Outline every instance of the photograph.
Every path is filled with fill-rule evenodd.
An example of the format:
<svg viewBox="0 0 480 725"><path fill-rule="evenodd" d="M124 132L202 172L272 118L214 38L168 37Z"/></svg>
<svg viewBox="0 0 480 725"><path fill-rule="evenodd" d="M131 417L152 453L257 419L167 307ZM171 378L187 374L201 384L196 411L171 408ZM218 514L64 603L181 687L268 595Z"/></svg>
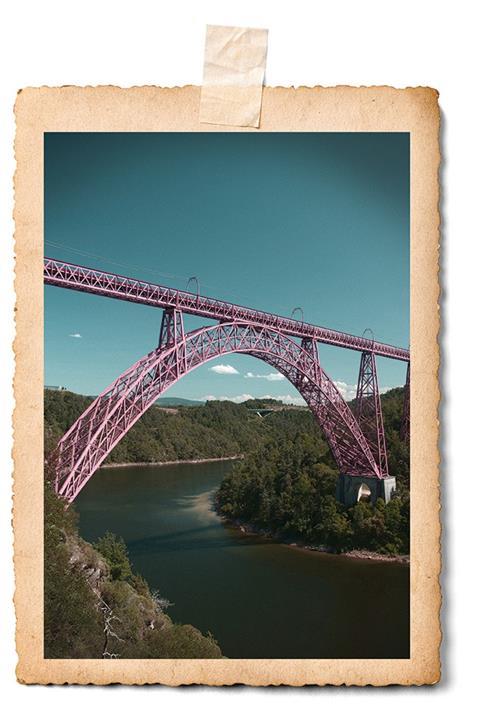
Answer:
<svg viewBox="0 0 480 725"><path fill-rule="evenodd" d="M410 508L410 440L411 140L409 131L178 132L46 131L43 136L44 440L43 653L44 660L224 659L241 660L408 660L411 655Z"/></svg>

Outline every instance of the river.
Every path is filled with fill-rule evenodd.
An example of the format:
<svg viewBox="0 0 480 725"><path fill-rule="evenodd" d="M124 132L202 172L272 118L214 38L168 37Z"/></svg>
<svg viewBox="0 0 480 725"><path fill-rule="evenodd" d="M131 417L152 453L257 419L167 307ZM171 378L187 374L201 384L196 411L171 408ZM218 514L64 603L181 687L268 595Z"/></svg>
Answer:
<svg viewBox="0 0 480 725"><path fill-rule="evenodd" d="M227 528L212 509L212 495L233 462L226 462L100 469L77 498L76 507L80 515L80 533L86 540L93 541L109 530L123 537L126 542L133 568L146 578L151 587L175 604L167 611L174 621L193 624L205 633L211 631L226 657L235 658L409 658L409 567L398 563L368 561L307 551Z"/></svg>

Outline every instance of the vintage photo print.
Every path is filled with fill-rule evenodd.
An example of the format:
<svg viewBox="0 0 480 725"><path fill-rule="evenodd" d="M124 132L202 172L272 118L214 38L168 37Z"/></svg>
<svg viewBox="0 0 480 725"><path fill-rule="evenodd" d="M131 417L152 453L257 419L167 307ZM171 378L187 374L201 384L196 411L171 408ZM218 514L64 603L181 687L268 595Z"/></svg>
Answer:
<svg viewBox="0 0 480 725"><path fill-rule="evenodd" d="M199 88L72 88L23 90L17 98L16 267L15 491L14 500L18 679L29 683L291 684L431 684L439 680L440 614L440 537L438 471L438 227L439 112L436 92L429 89L264 89L259 129L232 128L199 121Z"/></svg>

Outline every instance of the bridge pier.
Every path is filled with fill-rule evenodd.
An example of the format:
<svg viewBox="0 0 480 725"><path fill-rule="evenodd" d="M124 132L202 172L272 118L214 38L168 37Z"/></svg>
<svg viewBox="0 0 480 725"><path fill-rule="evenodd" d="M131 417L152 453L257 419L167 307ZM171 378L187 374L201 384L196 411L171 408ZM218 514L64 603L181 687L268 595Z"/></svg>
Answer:
<svg viewBox="0 0 480 725"><path fill-rule="evenodd" d="M373 504L380 498L384 499L387 504L390 501L396 488L396 481L395 477L380 478L361 476L351 476L347 474L341 474L337 480L336 493L336 497L338 501L348 507L353 506L361 500L367 501Z"/></svg>

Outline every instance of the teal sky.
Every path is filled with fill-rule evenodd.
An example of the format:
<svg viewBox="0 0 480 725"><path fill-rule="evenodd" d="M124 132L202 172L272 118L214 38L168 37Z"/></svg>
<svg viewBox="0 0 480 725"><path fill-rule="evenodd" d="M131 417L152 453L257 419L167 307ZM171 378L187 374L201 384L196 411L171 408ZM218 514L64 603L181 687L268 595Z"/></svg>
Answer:
<svg viewBox="0 0 480 725"><path fill-rule="evenodd" d="M184 289L192 275L198 276L201 293L289 316L294 308L301 305L306 321L356 334L371 327L376 339L404 347L409 345L409 134L403 133L45 133L45 255ZM156 346L162 311L46 286L45 291L45 382L89 395L101 392L118 374ZM167 394L197 399L228 397L239 401L247 396L270 396L297 402L298 394L286 380L270 379L275 371L249 356L230 355L201 367L171 388ZM360 354L320 345L321 364L349 398L353 394ZM406 366L395 361L379 360L380 386L386 388L403 385ZM187 318L187 329L198 327L200 318Z"/></svg>

